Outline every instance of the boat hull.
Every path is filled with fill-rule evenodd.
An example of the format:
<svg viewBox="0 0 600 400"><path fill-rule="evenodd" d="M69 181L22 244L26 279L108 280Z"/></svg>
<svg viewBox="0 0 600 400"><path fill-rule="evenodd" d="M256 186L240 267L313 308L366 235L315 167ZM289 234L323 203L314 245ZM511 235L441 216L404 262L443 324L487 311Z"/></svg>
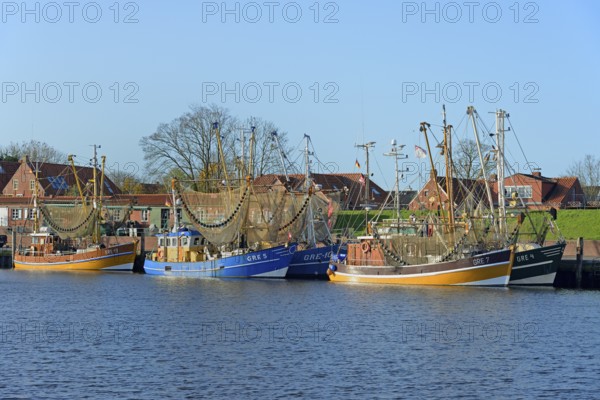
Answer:
<svg viewBox="0 0 600 400"><path fill-rule="evenodd" d="M339 248L339 245L334 245L332 246L328 246L299 250L295 252L289 266L286 278L299 279L327 279L327 271L329 267L329 263L331 256L337 252Z"/></svg>
<svg viewBox="0 0 600 400"><path fill-rule="evenodd" d="M348 266L342 263L332 263L328 273L331 282L347 282L404 285L461 285L484 286L506 286L509 280L513 259L511 249L486 253L455 261L444 262L411 266L396 267Z"/></svg>
<svg viewBox="0 0 600 400"><path fill-rule="evenodd" d="M14 265L15 269L26 270L51 270L62 271L95 270L118 271L132 271L136 253L136 243L128 243L74 254L47 254L39 255L15 254L14 261Z"/></svg>
<svg viewBox="0 0 600 400"><path fill-rule="evenodd" d="M144 271L150 275L201 278L285 278L289 265L295 251L295 246L278 246L273 248L215 259L210 261L184 262L153 261L147 258L144 263Z"/></svg>
<svg viewBox="0 0 600 400"><path fill-rule="evenodd" d="M541 247L515 253L515 259L512 270L509 285L538 286L552 286L565 248L565 243L559 243L554 245Z"/></svg>

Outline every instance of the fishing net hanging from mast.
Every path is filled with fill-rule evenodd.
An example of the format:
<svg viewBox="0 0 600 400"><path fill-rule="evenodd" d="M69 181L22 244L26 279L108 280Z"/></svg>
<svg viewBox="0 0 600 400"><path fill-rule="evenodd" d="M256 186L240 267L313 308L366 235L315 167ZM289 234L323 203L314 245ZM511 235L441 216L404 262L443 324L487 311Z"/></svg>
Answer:
<svg viewBox="0 0 600 400"><path fill-rule="evenodd" d="M63 239L87 236L91 234L98 214L91 204L86 206L82 204L44 204L40 207L40 211L46 224L51 228Z"/></svg>
<svg viewBox="0 0 600 400"><path fill-rule="evenodd" d="M231 243L235 241L242 226L247 209L249 194L249 186L216 193L205 193L188 190L183 191L179 183L174 186L179 200L180 199L184 210L194 225L209 242L215 245L219 246Z"/></svg>
<svg viewBox="0 0 600 400"><path fill-rule="evenodd" d="M248 241L251 243L260 242L281 243L297 237L304 228L304 221L302 217L308 207L310 199L310 195L302 194L302 196L288 192L283 186L274 186L263 189L256 187L252 194L249 206L249 211L247 229Z"/></svg>
<svg viewBox="0 0 600 400"><path fill-rule="evenodd" d="M287 241L290 235L296 237L303 228L303 221L301 217L307 208L310 200L310 195L305 195L300 202L283 187L253 187L249 183L246 187L224 191L217 193L202 193L189 190L183 191L180 185L176 185L177 196L181 201L184 210L194 225L209 242L218 246L233 243L238 240L241 233L247 243L277 243Z"/></svg>

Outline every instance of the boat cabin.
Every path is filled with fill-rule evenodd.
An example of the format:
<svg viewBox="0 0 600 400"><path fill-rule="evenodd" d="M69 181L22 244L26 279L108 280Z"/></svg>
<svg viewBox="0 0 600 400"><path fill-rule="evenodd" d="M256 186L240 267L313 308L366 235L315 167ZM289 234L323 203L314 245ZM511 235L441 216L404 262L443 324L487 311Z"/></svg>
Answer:
<svg viewBox="0 0 600 400"><path fill-rule="evenodd" d="M207 241L198 231L192 230L180 230L182 231L172 232L165 234L157 235L158 239L157 251L152 254L152 260L156 261L173 262L190 262L205 261L211 258L207 247L208 245Z"/></svg>
<svg viewBox="0 0 600 400"><path fill-rule="evenodd" d="M35 255L37 256L47 254L59 254L69 252L73 250L66 241L63 241L58 235L48 232L38 232L30 234L31 241L31 245L25 249L25 255Z"/></svg>

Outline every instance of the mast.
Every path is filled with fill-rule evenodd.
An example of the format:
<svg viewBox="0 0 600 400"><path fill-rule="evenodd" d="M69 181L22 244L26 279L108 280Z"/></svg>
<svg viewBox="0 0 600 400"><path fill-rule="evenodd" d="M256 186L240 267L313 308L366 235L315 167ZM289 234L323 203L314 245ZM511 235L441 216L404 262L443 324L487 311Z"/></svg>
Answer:
<svg viewBox="0 0 600 400"><path fill-rule="evenodd" d="M505 177L504 152L504 125L505 111L499 108L496 112L496 134L497 156L497 169L498 191L499 218L500 232L503 234L507 234L506 227L506 218L505 195L504 181Z"/></svg>
<svg viewBox="0 0 600 400"><path fill-rule="evenodd" d="M77 186L79 195L82 202L82 207L83 205L84 213L87 209L87 205L84 199L83 191L81 186L81 182L78 176L74 162L74 155L70 155L68 156L68 160L70 163L71 167Z"/></svg>
<svg viewBox="0 0 600 400"><path fill-rule="evenodd" d="M172 198L171 200L172 204L172 208L174 216L174 225L172 229L172 233L176 233L179 227L179 222L177 210L176 199L176 179L172 177L171 184L171 194Z"/></svg>
<svg viewBox="0 0 600 400"><path fill-rule="evenodd" d="M310 136L304 133L305 145L305 149L304 153L305 159L305 191L306 195L308 195L312 184L311 180L310 161L310 154L309 148ZM316 245L313 210L311 202L309 201L306 214L307 226L307 241L311 247L315 247Z"/></svg>
<svg viewBox="0 0 600 400"><path fill-rule="evenodd" d="M495 213L491 191L486 170L485 166L485 162L482 154L480 142L476 124L475 117L476 111L473 106L469 106L467 110L472 122L479 157L480 161L483 178L490 207L490 211L493 219L495 217ZM493 223L494 231L497 236L498 234L498 227L496 223Z"/></svg>
<svg viewBox="0 0 600 400"><path fill-rule="evenodd" d="M443 105L443 127L444 137L443 150L445 158L446 172L445 171L446 181L446 189L448 197L448 213L449 231L450 233L454 232L454 207L453 184L453 176L451 152L451 133L452 125L447 125L446 120L446 114L445 105Z"/></svg>
<svg viewBox="0 0 600 400"><path fill-rule="evenodd" d="M218 151L219 158L221 166L223 169L225 177L225 186L229 192L230 187L230 183L228 175L226 162L223 151L221 137L220 133L219 122L213 122L213 128L215 131L217 141ZM220 174L218 174L218 178L220 178Z"/></svg>
<svg viewBox="0 0 600 400"><path fill-rule="evenodd" d="M364 202L365 211L365 227L367 235L369 232L368 215L368 211L370 210L369 197L370 178L369 159L369 149L373 147L376 142L372 141L364 144L356 144L355 147L361 148L365 148L366 158L366 167L365 190L364 197L365 203Z"/></svg>
<svg viewBox="0 0 600 400"><path fill-rule="evenodd" d="M437 171L436 171L429 142L427 132L427 128L430 127L430 124L426 122L421 122L420 131L423 132L425 139L428 153L431 167L431 176L430 178L434 183L438 200L439 207L440 207L442 222L445 223L445 219L443 211L441 210L442 202L439 186L437 182Z"/></svg>
<svg viewBox="0 0 600 400"><path fill-rule="evenodd" d="M34 220L33 233L38 233L39 229L39 220L38 201L39 167L39 163L40 162L36 161L35 168L35 181L33 197L33 206Z"/></svg>
<svg viewBox="0 0 600 400"><path fill-rule="evenodd" d="M366 156L366 167L365 190L364 199L365 201L365 207L368 208L370 191L369 193L370 183L369 149L373 147L377 143L373 141L363 144L356 144L355 147L360 148L364 148Z"/></svg>
<svg viewBox="0 0 600 400"><path fill-rule="evenodd" d="M97 149L102 147L99 145L93 144L93 157L92 161L93 175L93 202L92 202L95 213L92 240L95 243L99 243L100 239L100 229L98 217L99 210L98 205L98 201L97 168Z"/></svg>
<svg viewBox="0 0 600 400"><path fill-rule="evenodd" d="M271 134L272 138L275 142L278 150L280 160L283 170L285 178L287 183L291 182L290 181L287 169L285 162L285 155L282 148L277 131L272 131Z"/></svg>
<svg viewBox="0 0 600 400"><path fill-rule="evenodd" d="M400 179L398 163L399 160L408 158L408 156L399 152L406 146L404 145L398 145L395 139L391 140L392 149L390 152L384 153L384 156L394 157L395 165L395 196L394 207L397 213L397 218L400 219L400 208L399 189Z"/></svg>
<svg viewBox="0 0 600 400"><path fill-rule="evenodd" d="M251 138L250 136L249 145L249 170L248 175L249 177L253 177L254 171L254 164L255 142L255 129L256 128L252 127Z"/></svg>

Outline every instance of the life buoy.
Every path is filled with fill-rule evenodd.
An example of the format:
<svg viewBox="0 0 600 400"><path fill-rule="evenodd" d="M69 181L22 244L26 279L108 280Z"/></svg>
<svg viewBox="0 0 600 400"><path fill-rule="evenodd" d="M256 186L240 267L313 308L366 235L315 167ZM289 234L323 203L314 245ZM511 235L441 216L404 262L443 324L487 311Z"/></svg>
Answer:
<svg viewBox="0 0 600 400"><path fill-rule="evenodd" d="M158 250L157 255L158 259L162 259L163 257L163 250L162 248Z"/></svg>
<svg viewBox="0 0 600 400"><path fill-rule="evenodd" d="M371 247L369 242L366 241L361 244L361 248L362 252L366 254L367 253L371 250Z"/></svg>

